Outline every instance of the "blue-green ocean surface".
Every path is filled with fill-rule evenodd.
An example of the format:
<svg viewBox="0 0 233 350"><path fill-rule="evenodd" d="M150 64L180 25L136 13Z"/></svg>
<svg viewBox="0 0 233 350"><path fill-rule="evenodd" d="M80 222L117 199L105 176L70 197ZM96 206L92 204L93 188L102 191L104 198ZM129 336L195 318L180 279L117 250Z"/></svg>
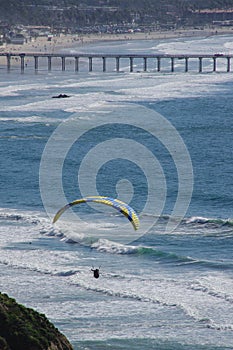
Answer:
<svg viewBox="0 0 233 350"><path fill-rule="evenodd" d="M212 60L205 60L203 74L197 73L197 62L190 61L191 72L183 73L183 62L177 60L174 73L169 73L170 61L163 62L163 72L158 73L151 62L147 73L142 71L142 62L135 61L135 73L129 73L129 61L122 61L120 74L110 70L115 61L109 63L109 72L101 73L101 62L95 64L95 70L88 74L85 62L80 61L80 73L75 73L70 66L64 73L57 65L49 74L44 66L36 75L32 67L28 66L23 74L15 67L9 74L4 66L0 66L0 181L0 290L45 314L68 338L76 350L119 349L168 350L220 350L233 348L233 259L232 255L233 233L232 205L233 201L233 90L232 73L225 73L225 61L218 59L218 73L211 73ZM99 43L80 48L84 52L149 52L171 53L232 52L231 37L215 37L178 40ZM62 206L75 199L91 195L103 195L121 199L131 205L139 215L141 226L136 233L127 219L113 210L100 205L90 206L84 204L67 211L55 226L51 218ZM93 267L100 267L100 278L95 280L91 271ZM70 98L58 99L51 98L61 93L69 94Z"/></svg>

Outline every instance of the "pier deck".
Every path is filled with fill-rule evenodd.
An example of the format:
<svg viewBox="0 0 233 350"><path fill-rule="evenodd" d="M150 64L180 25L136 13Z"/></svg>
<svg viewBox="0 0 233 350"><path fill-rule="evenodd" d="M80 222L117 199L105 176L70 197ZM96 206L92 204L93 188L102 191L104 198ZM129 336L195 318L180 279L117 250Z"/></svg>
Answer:
<svg viewBox="0 0 233 350"><path fill-rule="evenodd" d="M23 73L26 65L25 60L30 58L34 58L34 68L36 72L39 68L39 62L40 58L47 58L47 69L51 72L53 65L53 59L58 57L61 61L61 70L66 71L66 61L68 58L74 60L74 71L79 72L79 59L87 59L89 72L93 72L93 63L95 59L102 59L102 71L106 73L106 63L108 59L115 59L115 71L120 72L120 63L122 59L129 59L129 72L134 72L134 63L136 59L141 59L143 63L143 71L148 72L148 61L154 60L154 71L161 72L161 63L163 59L170 59L170 72L175 72L175 62L178 60L184 60L184 72L189 72L189 59L196 59L198 63L198 71L199 73L203 72L203 59L211 59L213 63L212 66L212 71L217 72L217 60L221 58L225 60L225 72L231 72L231 60L233 55L227 54L173 54L108 54L99 54L81 53L73 54L51 53L15 53L7 52L5 53L0 53L0 56L4 56L6 59L5 63L8 70L10 70L12 66L12 59L19 59L21 72Z"/></svg>

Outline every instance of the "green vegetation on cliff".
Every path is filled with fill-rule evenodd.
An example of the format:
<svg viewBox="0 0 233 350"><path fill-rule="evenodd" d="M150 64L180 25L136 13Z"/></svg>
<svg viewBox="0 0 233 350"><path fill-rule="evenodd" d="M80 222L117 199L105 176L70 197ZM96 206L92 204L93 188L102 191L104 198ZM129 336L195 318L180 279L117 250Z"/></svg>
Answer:
<svg viewBox="0 0 233 350"><path fill-rule="evenodd" d="M22 1L14 0L1 0L0 21L11 25L15 24L34 25L47 25L55 27L63 27L75 29L85 26L93 26L107 24L123 24L129 22L137 23L139 25L146 25L150 24L157 25L164 25L170 23L177 26L199 24L205 22L210 24L214 17L210 15L202 19L203 16L199 14L199 10L206 9L222 9L227 10L233 7L233 0L136 0L41 0L26 0ZM219 20L232 19L231 15L218 14L217 19Z"/></svg>
<svg viewBox="0 0 233 350"><path fill-rule="evenodd" d="M72 350L72 347L66 338L55 328L53 324L49 322L45 315L40 314L32 309L24 307L24 306L17 303L14 299L10 298L5 294L0 294L0 350Z"/></svg>

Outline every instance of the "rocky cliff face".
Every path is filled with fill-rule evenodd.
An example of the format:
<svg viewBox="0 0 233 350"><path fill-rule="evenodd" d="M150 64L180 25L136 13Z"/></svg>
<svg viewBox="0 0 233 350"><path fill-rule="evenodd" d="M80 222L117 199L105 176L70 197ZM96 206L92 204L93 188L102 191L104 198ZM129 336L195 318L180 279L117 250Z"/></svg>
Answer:
<svg viewBox="0 0 233 350"><path fill-rule="evenodd" d="M72 346L64 336L55 328L53 324L49 322L45 315L40 314L32 309L24 307L24 306L17 303L14 299L10 298L5 294L0 294L0 350L73 350Z"/></svg>

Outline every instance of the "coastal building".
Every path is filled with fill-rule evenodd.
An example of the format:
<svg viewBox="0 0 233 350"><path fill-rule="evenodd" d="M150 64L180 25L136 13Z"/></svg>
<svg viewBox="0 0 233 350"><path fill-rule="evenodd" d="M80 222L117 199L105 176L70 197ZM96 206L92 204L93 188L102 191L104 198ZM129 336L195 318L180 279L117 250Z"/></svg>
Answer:
<svg viewBox="0 0 233 350"><path fill-rule="evenodd" d="M23 45L26 41L26 39L24 35L22 34L15 34L9 37L8 38L8 42L12 44Z"/></svg>

